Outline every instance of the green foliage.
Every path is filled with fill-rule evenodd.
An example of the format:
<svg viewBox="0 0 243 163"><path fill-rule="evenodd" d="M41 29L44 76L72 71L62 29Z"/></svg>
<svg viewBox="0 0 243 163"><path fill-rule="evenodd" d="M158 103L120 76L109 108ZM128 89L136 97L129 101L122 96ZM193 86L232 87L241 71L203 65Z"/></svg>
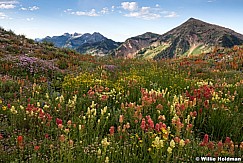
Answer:
<svg viewBox="0 0 243 163"><path fill-rule="evenodd" d="M17 96L17 95L19 91L19 87L20 87L18 83L16 81L10 80L6 80L8 81L0 81L0 97L4 97L6 101L7 100L10 100L18 97Z"/></svg>
<svg viewBox="0 0 243 163"><path fill-rule="evenodd" d="M58 67L61 69L67 69L68 67L68 63L63 60L59 60L57 63Z"/></svg>
<svg viewBox="0 0 243 163"><path fill-rule="evenodd" d="M195 157L209 155L214 156L218 155L224 157L241 157L243 152L242 121L243 84L240 66L242 62L242 48L228 50L225 56L215 53L178 59L172 59L157 61L137 59L126 60L107 57L103 58L77 54L66 49L57 49L48 45L41 44L45 48L45 53L40 49L34 49L31 56L22 56L23 63L27 62L30 64L20 64L21 58L12 54L11 59L4 56L0 63L1 76L0 81L0 119L1 123L0 130L0 162L109 162L153 162L195 162ZM26 70L24 66L31 69ZM231 58L226 58L229 54Z"/></svg>
<svg viewBox="0 0 243 163"><path fill-rule="evenodd" d="M48 46L53 47L55 45L51 42L43 41L43 45L47 46L48 48Z"/></svg>

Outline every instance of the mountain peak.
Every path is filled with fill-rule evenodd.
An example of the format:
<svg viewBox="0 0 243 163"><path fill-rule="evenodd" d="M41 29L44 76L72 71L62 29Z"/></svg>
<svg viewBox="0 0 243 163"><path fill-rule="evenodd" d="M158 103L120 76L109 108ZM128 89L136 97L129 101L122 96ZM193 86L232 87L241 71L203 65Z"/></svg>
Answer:
<svg viewBox="0 0 243 163"><path fill-rule="evenodd" d="M96 34L101 35L99 32L93 32L93 34Z"/></svg>
<svg viewBox="0 0 243 163"><path fill-rule="evenodd" d="M94 36L105 37L103 35L98 32L95 32L91 35Z"/></svg>
<svg viewBox="0 0 243 163"><path fill-rule="evenodd" d="M235 45L241 45L243 42L243 36L227 28L217 25L211 24L195 18L191 18L179 26L164 34L160 38L160 42L171 43L170 47L163 52L156 56L156 59L170 57L170 58L184 55L201 54L199 53L209 52L214 46L225 47L231 47Z"/></svg>
<svg viewBox="0 0 243 163"><path fill-rule="evenodd" d="M209 26L209 23L207 23L201 20L194 18L189 18L187 21L182 24L182 27L184 25L188 26L193 25L201 25L208 24Z"/></svg>
<svg viewBox="0 0 243 163"><path fill-rule="evenodd" d="M200 20L192 17L187 20L188 21L202 21Z"/></svg>
<svg viewBox="0 0 243 163"><path fill-rule="evenodd" d="M62 35L69 37L71 35L69 33L65 33Z"/></svg>
<svg viewBox="0 0 243 163"><path fill-rule="evenodd" d="M103 35L98 32L94 32L91 36L92 36L92 39L96 42L97 41L101 41L106 39L107 38L103 36Z"/></svg>
<svg viewBox="0 0 243 163"><path fill-rule="evenodd" d="M197 54L210 52L214 46L225 47L231 47L235 45L239 45L243 44L243 35L237 33L227 28L205 22L198 19L193 18L189 18L188 20L175 28L169 31L162 35L154 35L151 38L151 33L147 33L128 39L116 50L114 54L115 56L134 57L144 57L156 59L166 58L170 58L183 56L187 56Z"/></svg>
<svg viewBox="0 0 243 163"><path fill-rule="evenodd" d="M74 36L79 36L83 34L75 32L73 35Z"/></svg>

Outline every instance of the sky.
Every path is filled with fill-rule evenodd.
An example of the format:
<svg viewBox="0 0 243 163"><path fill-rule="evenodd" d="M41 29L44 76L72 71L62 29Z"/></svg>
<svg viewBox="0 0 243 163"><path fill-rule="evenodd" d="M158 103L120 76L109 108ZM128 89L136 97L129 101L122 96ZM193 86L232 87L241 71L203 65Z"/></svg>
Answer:
<svg viewBox="0 0 243 163"><path fill-rule="evenodd" d="M89 33L98 32L108 38L118 41L124 41L128 38L142 34L146 32L150 32L162 34L181 24L191 17L202 20L209 23L215 24L229 28L239 33L243 34L243 0L130 0L132 1L126 0L0 0L0 26L7 30L11 30L18 34L22 34L29 38L43 38L47 36L57 36L66 33Z"/></svg>

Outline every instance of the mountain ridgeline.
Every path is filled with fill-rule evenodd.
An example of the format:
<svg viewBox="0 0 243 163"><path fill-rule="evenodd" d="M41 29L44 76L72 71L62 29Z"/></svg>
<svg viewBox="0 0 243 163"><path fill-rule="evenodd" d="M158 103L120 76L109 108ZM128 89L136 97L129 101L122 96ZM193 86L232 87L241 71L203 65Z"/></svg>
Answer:
<svg viewBox="0 0 243 163"><path fill-rule="evenodd" d="M216 47L232 47L235 45L239 45L243 44L243 35L237 33L232 30L216 25L211 24L192 18L189 19L189 20L177 27L162 35L151 33L147 33L134 37L128 39L115 50L111 55L118 57L133 58L137 57L154 59L171 58L184 56L188 56L196 54L206 53L212 51Z"/></svg>
<svg viewBox="0 0 243 163"><path fill-rule="evenodd" d="M99 33L98 32L94 32L93 34L88 33L82 34L76 33L72 34L66 33L60 36L56 36L50 37L48 36L43 39L39 40L42 42L48 42L52 43L57 47L64 48L68 48L73 49L83 54L89 54L103 56L106 54L107 54L112 50L117 48L120 44L119 42L116 42L112 40L105 37Z"/></svg>
<svg viewBox="0 0 243 163"><path fill-rule="evenodd" d="M243 45L243 35L237 33L233 30L216 25L210 24L194 18L189 18L186 22L162 35L149 32L128 39L122 43L111 40L96 32L92 34L87 33L83 34L76 33L72 34L66 33L60 36L47 37L41 40L42 42L44 41L53 43L57 47L71 48L82 54L88 54L102 56L110 54L115 57L126 58L135 58L154 59L156 60L164 58L172 58L192 55L211 52L215 47L221 48L228 47L232 47L235 45Z"/></svg>

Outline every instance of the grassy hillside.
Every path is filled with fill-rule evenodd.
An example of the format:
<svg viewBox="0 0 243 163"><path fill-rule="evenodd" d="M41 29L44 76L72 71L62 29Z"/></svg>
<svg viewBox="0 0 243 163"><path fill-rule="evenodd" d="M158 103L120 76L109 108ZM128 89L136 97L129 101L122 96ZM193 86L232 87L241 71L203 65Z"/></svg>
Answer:
<svg viewBox="0 0 243 163"><path fill-rule="evenodd" d="M146 48L142 50L139 50L141 51L137 53L139 54L138 56L139 58L148 59L153 59L154 57L155 56L162 51L167 48L168 48L169 45L168 44L165 44L155 47L152 46L148 48Z"/></svg>
<svg viewBox="0 0 243 163"><path fill-rule="evenodd" d="M157 61L138 59L125 60L106 57L102 58L79 54L63 49L56 49L49 45L40 44L26 54L19 52L14 53L10 50L1 51L0 74L0 162L118 162L178 162L194 162L196 157L203 156L242 157L243 149L243 132L242 127L243 109L243 48L236 46L231 49L216 49L211 53L177 59L170 59ZM1 46L5 45L12 48L15 44L3 42ZM27 45L25 43L22 49L26 49ZM14 49L21 49L19 45ZM36 47L42 47L38 51ZM148 52L147 57L152 56ZM49 63L51 67L45 66Z"/></svg>

